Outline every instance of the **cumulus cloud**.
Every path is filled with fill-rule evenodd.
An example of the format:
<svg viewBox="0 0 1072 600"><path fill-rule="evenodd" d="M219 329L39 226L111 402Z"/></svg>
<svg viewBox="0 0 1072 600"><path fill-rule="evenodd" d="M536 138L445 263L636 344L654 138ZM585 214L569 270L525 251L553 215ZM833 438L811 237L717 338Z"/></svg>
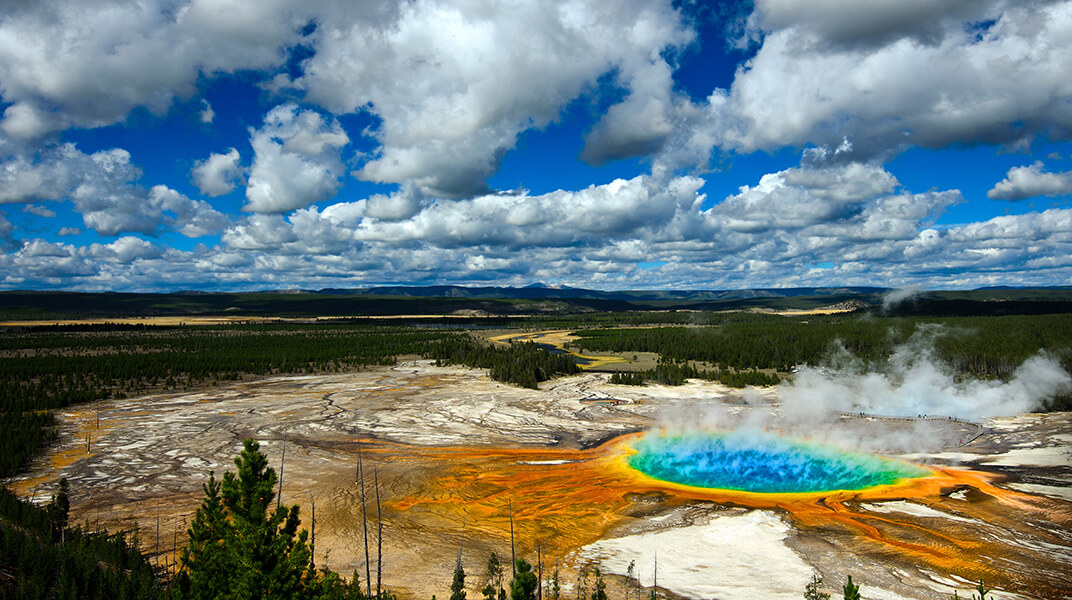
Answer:
<svg viewBox="0 0 1072 600"><path fill-rule="evenodd" d="M470 197L487 192L486 179L496 171L501 156L514 145L520 131L548 126L567 103L589 90L603 74L618 70L617 85L632 91L615 123L649 121L637 139L603 140L598 157L624 152L615 145L650 145L660 136L659 107L645 99L651 92L666 99L669 83L661 51L691 42L692 34L669 3L634 0L563 3L548 0L508 6L492 2L457 3L439 0L389 6L375 15L322 21L312 37L317 52L303 65L305 74L291 84L307 93L307 97L336 113L367 110L381 120L373 133L381 148L358 170L359 177L380 182L411 182L422 192L437 196Z"/></svg>
<svg viewBox="0 0 1072 600"><path fill-rule="evenodd" d="M4 100L12 105L6 109L0 127L13 138L30 139L71 126L94 127L120 122L134 107L143 106L157 113L165 112L175 98L193 95L199 76L271 68L284 63L287 49L301 39L300 30L310 18L282 0L240 4L199 1L175 3L168 0L151 0L134 4L109 2L105 0L51 0L32 3L6 3L4 18L0 23L0 71Z"/></svg>
<svg viewBox="0 0 1072 600"><path fill-rule="evenodd" d="M127 263L108 252L32 240L14 241L11 254L0 255L0 268L8 279L87 289L107 288L109 280L134 289L165 289L169 286L202 287L209 278L221 287L351 287L375 282L527 284L534 280L604 288L666 287L669 281L683 288L727 288L783 286L854 285L970 287L1013 283L1044 284L1072 276L1072 208L1005 216L951 227L934 225L942 212L963 199L957 190L935 190L919 193L904 189L889 172L874 163L803 163L799 166L768 174L725 199L708 199L701 191L703 180L694 176L663 178L646 175L583 188L536 195L521 191L454 200L432 198L410 191L277 213L253 213L224 226L220 244L185 253L159 248L160 256L133 238L125 242ZM197 203L162 185L140 193L142 208L126 208L130 217L177 230L199 227ZM129 157L115 151L99 157L128 189ZM157 268L167 276L152 278Z"/></svg>
<svg viewBox="0 0 1072 600"><path fill-rule="evenodd" d="M1063 66L1072 61L1072 47L1064 42L1072 17L1067 3L1038 1L1010 2L1006 0L859 4L841 0L769 0L758 2L750 23L759 48L754 57L739 68L730 90L716 90L705 102L693 108L689 136L696 144L742 152L811 144L833 148L850 139L853 149L847 160L889 155L911 145L934 148L956 143L1023 143L1040 134L1056 140L1072 136L1072 107L1066 101L1072 90Z"/></svg>
<svg viewBox="0 0 1072 600"><path fill-rule="evenodd" d="M51 218L56 216L55 212L43 205L32 204L28 204L23 207L22 211L29 214L32 214L46 218Z"/></svg>
<svg viewBox="0 0 1072 600"><path fill-rule="evenodd" d="M163 251L150 242L131 236L123 236L108 244L90 244L85 250L85 254L99 260L111 263L126 264L141 259L151 259L158 258L163 255Z"/></svg>
<svg viewBox="0 0 1072 600"><path fill-rule="evenodd" d="M598 164L611 160L651 154L659 150L674 129L673 116L677 101L674 94L671 68L665 61L659 60L637 71L629 83L630 93L623 101L610 107L607 112L585 139L585 145L580 157L587 162Z"/></svg>
<svg viewBox="0 0 1072 600"><path fill-rule="evenodd" d="M345 172L339 156L340 150L349 143L349 138L337 121L326 119L313 110L303 110L292 104L276 106L267 114L260 129L251 131L251 141L255 154L246 191L247 202L242 210L261 213L282 213L333 197L339 185L339 177Z"/></svg>
<svg viewBox="0 0 1072 600"><path fill-rule="evenodd" d="M234 148L230 148L226 154L212 154L205 160L196 162L191 172L194 182L202 194L214 197L220 196L230 193L243 179L243 168L239 165L240 153Z"/></svg>
<svg viewBox="0 0 1072 600"><path fill-rule="evenodd" d="M137 232L153 235L164 229L173 229L190 237L197 237L220 231L229 222L227 218L203 201L195 201L161 185L148 190L136 184L142 175L126 150L116 148L85 155L72 143L46 148L33 157L22 153L7 157L0 171L0 202L23 203L38 200L70 200L83 218L85 225L103 235L115 235L125 232Z"/></svg>
<svg viewBox="0 0 1072 600"><path fill-rule="evenodd" d="M1056 196L1072 194L1072 172L1051 173L1045 171L1042 161L1037 161L1030 166L1014 167L1009 169L1005 178L987 192L987 198L1013 201L1040 196Z"/></svg>

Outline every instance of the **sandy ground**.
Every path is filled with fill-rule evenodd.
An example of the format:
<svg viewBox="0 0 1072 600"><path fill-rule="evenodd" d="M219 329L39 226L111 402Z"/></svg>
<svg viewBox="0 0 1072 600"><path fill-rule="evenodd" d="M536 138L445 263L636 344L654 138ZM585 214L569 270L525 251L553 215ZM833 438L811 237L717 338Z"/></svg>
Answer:
<svg viewBox="0 0 1072 600"><path fill-rule="evenodd" d="M945 598L983 578L999 598L1072 596L1066 568L1072 560L1072 506L1065 493L1072 485L1072 421L1067 414L1029 415L987 423L978 438L976 425L949 422L897 423L877 419L840 417L831 425L864 440L898 440L927 437L927 448L886 448L932 467L934 475L909 485L871 492L841 492L799 497L766 497L674 487L645 479L622 465L629 435L682 418L699 427L753 422L756 415L778 414L777 389L739 391L705 381L678 387L609 385L605 374L585 373L526 390L493 382L481 371L412 362L360 373L265 379L192 392L99 402L59 413L62 440L11 485L22 495L45 501L62 475L72 483L72 520L115 531L137 526L143 547L169 565L198 504L206 474L230 469L244 437L255 438L278 469L286 442L282 502L301 504L304 523L316 502L316 561L346 574L365 571L360 490L356 476L358 450L364 456L369 494L375 472L384 504L384 582L407 598L446 597L465 524L464 560L472 599L477 597L488 552L509 556L509 518L513 513L519 555L534 559L537 544L543 551L546 576L557 559L566 585L575 581L578 567L597 566L610 575L612 597L651 583L657 551L659 596L696 598L799 597L812 573L822 574L830 591L839 593L842 577L851 573L867 598ZM625 582L627 564L635 559L638 581Z"/></svg>

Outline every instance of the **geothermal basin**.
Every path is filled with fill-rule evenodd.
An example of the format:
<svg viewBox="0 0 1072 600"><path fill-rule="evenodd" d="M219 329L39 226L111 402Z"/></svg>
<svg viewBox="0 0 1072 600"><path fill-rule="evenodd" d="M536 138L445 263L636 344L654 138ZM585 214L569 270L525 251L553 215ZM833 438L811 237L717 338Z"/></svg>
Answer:
<svg viewBox="0 0 1072 600"><path fill-rule="evenodd" d="M82 405L60 412L61 440L10 485L23 496L46 502L61 476L72 482L72 522L114 531L138 528L142 547L164 566L172 566L209 474L230 469L245 437L257 439L277 471L286 445L282 500L302 505L303 528L316 502L316 562L345 574L366 572L357 461L360 449L367 473L377 472L384 513L384 584L406 598L446 597L460 546L471 598L478 598L488 554L509 555L511 520L518 554L534 562L539 548L546 577L557 562L564 596L572 598L579 569L597 566L612 577L607 591L616 596L652 586L657 558L659 598L799 598L813 572L823 576L828 592L839 593L846 574L862 585L863 598L948 598L956 589L963 595L982 579L998 598L1059 598L1072 596L1066 568L1072 561L1072 421L1069 414L1029 414L976 424L940 419L885 419L862 415L830 415L821 425L795 426L783 420L779 389L737 391L705 381L678 387L609 385L604 374L584 373L525 390L490 381L485 372L418 361L356 373L262 379L190 391ZM626 580L629 562L635 562L634 579ZM805 481L804 490L785 483Z"/></svg>

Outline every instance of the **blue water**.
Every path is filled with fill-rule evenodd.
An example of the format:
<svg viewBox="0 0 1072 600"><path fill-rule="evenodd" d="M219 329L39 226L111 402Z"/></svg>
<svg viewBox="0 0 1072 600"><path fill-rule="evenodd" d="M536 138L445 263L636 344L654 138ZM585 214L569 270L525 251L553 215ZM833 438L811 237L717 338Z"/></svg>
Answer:
<svg viewBox="0 0 1072 600"><path fill-rule="evenodd" d="M871 455L846 452L825 446L790 440L767 434L707 433L694 433L674 436L649 434L633 446L638 452L627 460L632 467L656 479L697 487L724 489L761 493L790 493L861 489L926 475L927 471L920 467Z"/></svg>

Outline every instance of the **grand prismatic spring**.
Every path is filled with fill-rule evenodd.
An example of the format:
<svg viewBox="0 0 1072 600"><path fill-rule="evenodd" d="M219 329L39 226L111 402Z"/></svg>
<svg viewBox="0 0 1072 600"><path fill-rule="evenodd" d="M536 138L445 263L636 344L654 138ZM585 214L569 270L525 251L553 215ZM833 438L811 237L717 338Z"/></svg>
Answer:
<svg viewBox="0 0 1072 600"><path fill-rule="evenodd" d="M347 574L365 571L359 486L355 476L359 449L367 472L377 472L384 503L384 583L406 598L445 596L464 528L463 563L470 576L469 598L479 597L480 574L490 552L509 557L511 526L518 555L560 566L565 597L571 598L578 568L596 565L616 579L609 590L620 596L629 562L636 562L636 584L651 587L657 553L661 598L798 598L812 573L821 573L834 593L847 573L863 585L864 598L947 598L983 579L1002 598L1063 598L1072 594L1066 568L1072 559L1072 469L1063 453L1072 443L1067 414L1029 415L977 424L939 420L887 420L853 415L834 418L828 428L856 438L926 440L930 449L845 450L805 439L803 432L753 433L699 426L665 431L658 425L667 409L682 415L716 406L733 415L778 415L778 390L763 390L744 401L739 391L699 381L675 388L613 386L601 374L585 373L524 390L489 381L484 372L417 362L360 373L268 379L197 391L100 402L63 411L61 441L12 487L27 497L46 497L61 475L71 480L73 520L120 531L138 525L144 549L169 563L197 506L208 470L226 471L244 437L254 437L277 467L287 438L282 501L303 504L303 526L307 526L309 499L316 500L316 562Z"/></svg>
<svg viewBox="0 0 1072 600"><path fill-rule="evenodd" d="M802 493L844 490L860 490L880 485L891 485L909 478L926 476L930 471L917 466L872 455L848 452L816 444L790 440L763 433L742 434L734 433L693 432L685 435L647 435L633 445L637 452L628 459L629 465L654 478L689 486L761 493Z"/></svg>

